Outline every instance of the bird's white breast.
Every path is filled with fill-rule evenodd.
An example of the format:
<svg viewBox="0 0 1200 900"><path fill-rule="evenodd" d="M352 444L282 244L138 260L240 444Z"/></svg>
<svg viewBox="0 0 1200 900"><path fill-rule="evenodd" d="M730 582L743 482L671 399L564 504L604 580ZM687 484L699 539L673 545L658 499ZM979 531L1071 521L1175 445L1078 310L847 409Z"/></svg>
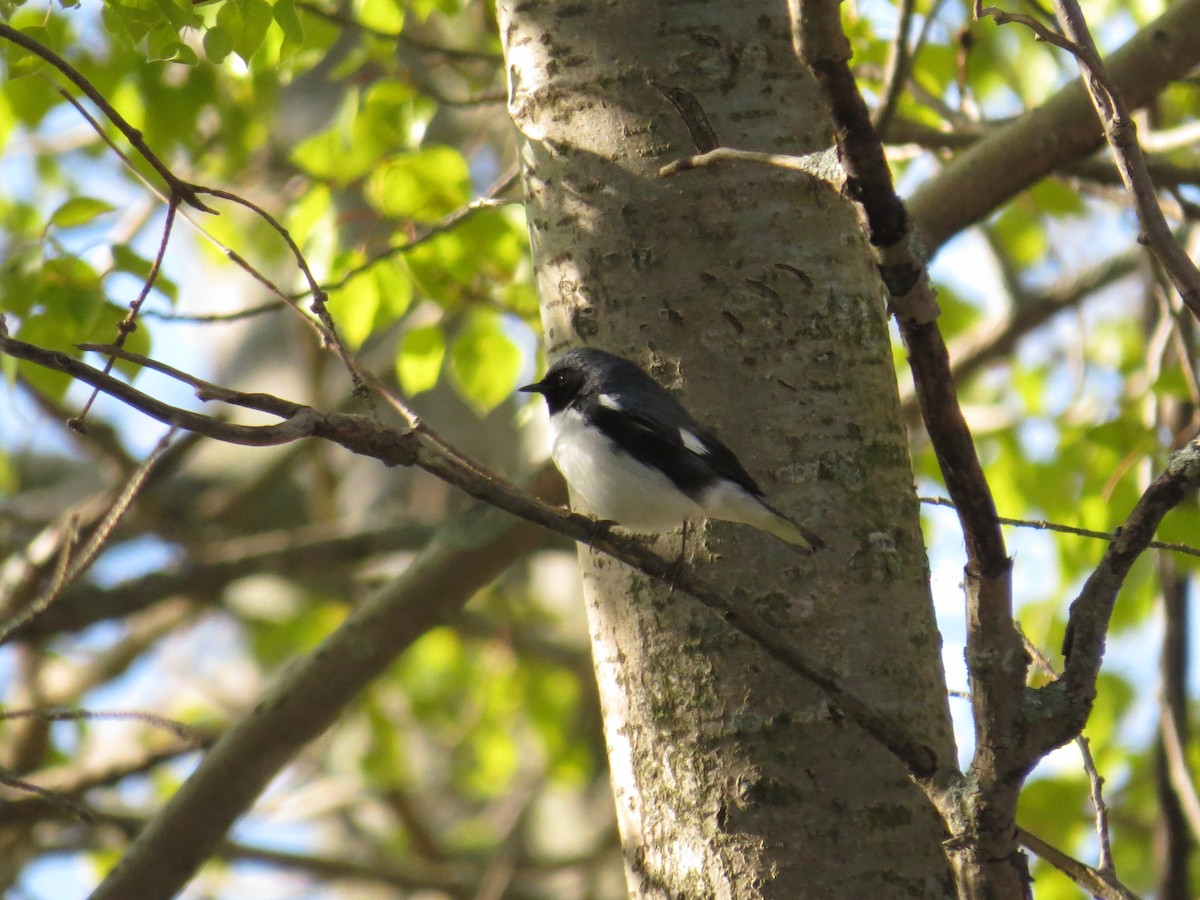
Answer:
<svg viewBox="0 0 1200 900"><path fill-rule="evenodd" d="M702 507L680 492L666 476L621 451L598 429L587 424L580 413L569 408L550 416L552 456L575 496L582 499L597 517L614 521L635 532L652 533L669 530L678 526L686 519L705 515Z"/></svg>

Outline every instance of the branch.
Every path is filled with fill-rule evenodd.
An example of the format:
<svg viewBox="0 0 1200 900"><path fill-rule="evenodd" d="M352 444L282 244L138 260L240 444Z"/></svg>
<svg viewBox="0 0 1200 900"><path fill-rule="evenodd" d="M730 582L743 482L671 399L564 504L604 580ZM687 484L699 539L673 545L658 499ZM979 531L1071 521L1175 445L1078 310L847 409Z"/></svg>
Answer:
<svg viewBox="0 0 1200 900"><path fill-rule="evenodd" d="M1166 759L1168 780L1176 795L1179 806L1194 840L1200 843L1200 796L1188 765L1186 752L1174 712L1168 704L1163 701L1160 713L1160 723L1164 755Z"/></svg>
<svg viewBox="0 0 1200 900"><path fill-rule="evenodd" d="M1159 260L1185 303L1200 320L1200 272L1174 237L1158 203L1155 188L1137 137L1137 129L1119 89L1108 75L1078 4L1073 0L1054 0L1058 21L1065 35L1058 35L1028 16L1007 14L993 7L982 8L979 0L975 0L975 19L990 15L999 24L1018 22L1032 29L1039 40L1047 41L1071 53L1077 60L1087 91L1111 149L1122 181L1133 198L1140 229L1139 242L1147 245Z"/></svg>
<svg viewBox="0 0 1200 900"><path fill-rule="evenodd" d="M1083 80L1101 122L1125 186L1134 198L1141 234L1138 241L1147 244L1160 262L1186 305L1200 320L1200 272L1174 236L1157 201L1155 188L1137 137L1136 124L1130 115L1120 90L1110 78L1097 50L1081 10L1075 0L1053 0L1063 33L1077 46L1073 52L1084 76Z"/></svg>
<svg viewBox="0 0 1200 900"><path fill-rule="evenodd" d="M1003 525L1068 534L1111 542L1119 536L1119 532L1108 532L1066 525L1044 520L1031 520L1000 516L999 520ZM1200 548L1181 543L1153 540L1148 543L1148 548L1159 549L1200 558ZM917 499L924 505L953 508L953 502L946 498L921 496Z"/></svg>
<svg viewBox="0 0 1200 900"><path fill-rule="evenodd" d="M1162 625L1159 658L1159 734L1153 750L1154 788L1159 810L1154 837L1157 862L1157 896L1164 899L1188 897L1189 892L1191 849L1200 834L1200 800L1188 761L1187 747L1189 736L1189 647L1192 635L1190 606L1192 598L1190 574L1170 557L1159 553L1156 568L1159 582ZM1173 401L1159 406L1156 420L1174 432L1184 420L1193 419L1195 404ZM1187 336L1180 334L1181 343L1192 343L1194 329L1186 328ZM1181 363L1189 358L1180 356Z"/></svg>
<svg viewBox="0 0 1200 900"><path fill-rule="evenodd" d="M1093 868L1071 857L1022 828L1017 827L1017 837L1022 845L1061 872L1094 897L1104 900L1139 900L1138 896L1124 886Z"/></svg>
<svg viewBox="0 0 1200 900"><path fill-rule="evenodd" d="M117 327L117 336L113 343L115 347L122 348L129 335L137 328L136 320L144 303L156 281L168 246L179 201L177 194L173 193L169 200L162 234L157 251L141 289L135 299L130 303L128 311ZM86 431L85 420L92 405L99 393L98 389L94 389L78 416L67 423L73 430ZM105 374L110 374L117 357L110 356L103 370Z"/></svg>
<svg viewBox="0 0 1200 900"><path fill-rule="evenodd" d="M795 15L795 43L802 62L809 65L825 91L837 125L839 154L847 176L847 193L860 205L867 221L869 236L881 259L880 269L891 298L893 310L911 354L911 364L923 415L949 491L959 513L967 544L969 565L984 574L1007 569L1007 558L994 503L957 400L945 346L936 323L936 302L923 259L911 242L911 220L895 190L880 141L848 65L849 47L836 16L821 18L806 5Z"/></svg>
<svg viewBox="0 0 1200 900"><path fill-rule="evenodd" d="M151 472L168 449L171 433L167 434L151 453L144 463L135 470L107 505L107 511L76 552L78 540L78 518L73 516L67 539L62 542L59 563L51 583L34 602L6 621L0 623L0 645L4 644L18 629L50 606L66 586L74 582L89 568L111 537L114 530L141 490Z"/></svg>
<svg viewBox="0 0 1200 900"><path fill-rule="evenodd" d="M541 541L540 530L527 523L518 524L492 510L477 505L458 518L416 556L403 573L364 602L315 651L295 663L242 720L231 726L163 809L141 833L93 895L96 900L135 897L149 899L174 897L202 862L217 851L228 828L250 805L271 779L304 746L336 721L344 706L419 636L450 619L475 593Z"/></svg>
<svg viewBox="0 0 1200 900"><path fill-rule="evenodd" d="M34 718L46 721L77 721L96 720L119 721L137 721L169 732L178 739L196 744L204 742L201 733L184 723L152 713L133 710L100 710L53 708L30 708L26 709L0 711L0 720Z"/></svg>
<svg viewBox="0 0 1200 900"><path fill-rule="evenodd" d="M1118 592L1133 564L1148 545L1163 517L1200 485L1200 442L1193 440L1171 456L1164 470L1143 494L1071 606L1063 650L1066 660L1062 676L1032 692L1025 704L1028 727L1023 754L1031 761L1070 740L1081 731L1091 710L1109 622Z"/></svg>
<svg viewBox="0 0 1200 900"><path fill-rule="evenodd" d="M1108 821L1108 808L1103 796L1104 779L1099 773L1092 754L1089 739L1080 734L1074 739L1080 754L1083 767L1089 783L1089 796L1093 805L1095 820L1095 829L1099 845L1097 874L1110 883L1118 884L1112 855L1110 832ZM1022 630L1021 636L1027 651L1044 673L1051 677L1056 677L1057 673L1049 660L1029 639Z"/></svg>
<svg viewBox="0 0 1200 900"><path fill-rule="evenodd" d="M956 233L985 217L1003 203L1057 169L1092 152L1103 143L1102 132L1083 85L1077 80L1061 89L1040 106L1006 124L951 160L944 169L916 190L909 201L910 211L931 256ZM1184 77L1200 60L1200 0L1177 0L1160 17L1146 26L1107 59L1108 74L1132 109L1145 105L1174 80Z"/></svg>
<svg viewBox="0 0 1200 900"><path fill-rule="evenodd" d="M888 57L880 91L881 98L873 123L878 132L885 132L893 118L901 96L909 76L911 59L909 41L916 4L914 0L901 0L896 33L889 47ZM936 16L936 9L928 14L929 18Z"/></svg>
<svg viewBox="0 0 1200 900"><path fill-rule="evenodd" d="M101 765L83 765L73 763L33 773L28 777L36 779L36 783L20 782L14 789L25 790L32 786L34 796L5 800L0 806L0 827L28 825L52 815L65 813L73 818L83 818L87 821L104 821L105 817L86 804L72 800L93 788L116 784L128 777L145 773L160 765L209 746L216 740L220 730L214 727L193 728L188 739L154 747L130 746L118 759L109 759Z"/></svg>
<svg viewBox="0 0 1200 900"><path fill-rule="evenodd" d="M14 633L15 640L29 641L80 630L103 620L128 617L172 596L188 597L197 604L219 603L226 585L239 578L259 572L277 572L295 578L311 573L328 573L331 567L361 561L379 553L419 547L429 540L431 529L421 524L398 522L353 529L317 525L282 531L247 535L193 549L177 566L131 579L108 588L89 584L65 590L58 602Z"/></svg>
<svg viewBox="0 0 1200 900"><path fill-rule="evenodd" d="M178 198L197 210L210 213L216 212L198 199L195 186L177 177L146 144L141 133L122 117L95 87L74 67L51 49L7 24L0 22L0 37L44 59L71 81L87 96L122 133L129 142L160 176L166 184L170 195Z"/></svg>
<svg viewBox="0 0 1200 900"><path fill-rule="evenodd" d="M951 376L956 384L961 384L991 363L1009 355L1019 341L1061 312L1078 306L1104 288L1134 272L1142 255L1141 248L1131 248L1037 294L1021 294L1014 297L1012 313L999 321L981 324L978 328L951 341L948 350L951 362ZM907 419L919 413L916 395L904 385L901 391L901 401Z"/></svg>

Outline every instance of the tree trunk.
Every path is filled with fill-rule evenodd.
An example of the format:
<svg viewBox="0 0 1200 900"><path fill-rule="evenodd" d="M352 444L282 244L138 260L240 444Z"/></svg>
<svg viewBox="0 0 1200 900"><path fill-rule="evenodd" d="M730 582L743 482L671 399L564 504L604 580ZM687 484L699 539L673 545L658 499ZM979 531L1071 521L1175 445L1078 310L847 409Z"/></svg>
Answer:
<svg viewBox="0 0 1200 900"><path fill-rule="evenodd" d="M775 503L824 537L829 547L810 557L746 526L714 524L689 541L689 560L705 577L768 616L814 656L837 668L856 691L906 722L942 755L955 753L907 446L900 413L881 285L851 205L837 192L835 159L813 158L814 175L739 161L658 178L658 167L696 152L712 130L722 146L799 155L831 146L830 123L814 83L793 58L785 3L757 1L575 3L501 0L499 14L510 84L510 111L520 131L529 220L549 356L581 342L626 355L644 365L729 443ZM826 705L821 694L689 599L653 586L621 565L585 551L581 558L614 787L631 892L636 897L953 897L941 822L894 757ZM677 533L659 540L663 554L679 552Z"/></svg>

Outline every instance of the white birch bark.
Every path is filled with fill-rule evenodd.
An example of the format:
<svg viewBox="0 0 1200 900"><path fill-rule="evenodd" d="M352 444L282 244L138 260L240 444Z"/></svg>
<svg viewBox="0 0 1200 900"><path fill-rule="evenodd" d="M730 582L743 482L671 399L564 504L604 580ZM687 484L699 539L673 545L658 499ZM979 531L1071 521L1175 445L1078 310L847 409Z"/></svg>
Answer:
<svg viewBox="0 0 1200 900"><path fill-rule="evenodd" d="M832 143L817 89L792 57L785 4L753 0L571 2L502 0L498 10L510 84L510 110L518 128L547 348L551 356L582 342L640 361L729 443L775 503L821 535L830 547L809 558L747 526L715 524L692 540L692 561L706 577L751 602L810 651L839 668L855 689L909 723L942 753L954 753L925 558L879 280L851 206L825 178L735 162L659 179L658 167L696 151L684 119L655 85L684 90L699 102L723 146L797 155L825 150ZM940 822L896 761L869 737L831 712L821 695L686 597L666 593L611 561L586 552L581 556L614 788L633 897L828 898L953 897ZM659 540L664 554L678 551L676 535Z"/></svg>

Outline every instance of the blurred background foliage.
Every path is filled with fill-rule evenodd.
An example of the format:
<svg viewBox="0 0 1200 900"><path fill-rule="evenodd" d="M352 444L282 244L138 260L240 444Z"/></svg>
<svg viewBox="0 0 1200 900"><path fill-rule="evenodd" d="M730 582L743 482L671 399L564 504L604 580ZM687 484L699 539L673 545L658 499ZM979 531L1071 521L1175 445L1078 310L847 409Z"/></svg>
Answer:
<svg viewBox="0 0 1200 900"><path fill-rule="evenodd" d="M536 418L512 393L537 367L537 312L493 7L465 0L116 0L33 4L0 0L0 19L67 58L179 177L252 199L288 228L322 287L343 341L457 446L508 475L530 471L544 449ZM254 702L264 681L331 631L350 607L395 574L466 502L428 475L383 469L317 443L255 451L178 439L89 572L0 650L4 709L146 710L193 727L192 744L145 720L9 718L0 734L3 770L59 791L93 811L86 823L70 807L12 789L0 818L0 885L15 898L81 896L194 765L196 748ZM619 897L625 891L572 548L550 538L450 623L427 634L273 785L191 889L195 896ZM1136 223L1111 167L1098 155L1022 194L943 249L933 268L961 391L1002 515L1110 532L1173 448L1196 432L1195 330L1136 241ZM78 356L77 342L111 342L158 254L166 217L162 182L95 106L39 57L0 39L0 308L13 335ZM229 387L360 412L367 404L309 326L309 290L282 238L247 208L209 197L217 216L182 207L157 279L125 347ZM899 184L910 192L953 153L1041 101L1076 74L1074 62L1017 27L973 22L962 0L916 0L907 38L914 51L907 80L888 78L901 12L885 0L862 0L843 9L863 90L879 113ZM86 434L65 427L89 395L57 374L0 358L0 614L9 619L45 589L73 529L88 528L164 432L159 425L102 397L86 416ZM1184 732L1197 682L1188 613L1195 556L1173 553L1139 562L1114 615L1110 657L1088 733L1110 806L1117 871L1133 888L1165 895L1155 845L1181 848L1163 772L1159 714L1171 703ZM1055 660L1069 601L1105 546L1090 536L1011 528L1021 620L1031 641ZM1200 87L1195 78L1170 86L1141 118L1167 211L1195 253ZM1045 762L1022 795L1021 825L1093 863L1097 843L1084 771L1070 746ZM961 543L951 516L933 508L926 523L951 688L962 689ZM1161 1L1109 0L1086 9L1102 48L1113 49L1164 9ZM940 480L896 348L920 491L936 495ZM180 384L120 362L116 371L171 403L202 407ZM1170 514L1161 538L1198 545L1195 503ZM1037 861L1038 898L1075 898L1079 889Z"/></svg>

